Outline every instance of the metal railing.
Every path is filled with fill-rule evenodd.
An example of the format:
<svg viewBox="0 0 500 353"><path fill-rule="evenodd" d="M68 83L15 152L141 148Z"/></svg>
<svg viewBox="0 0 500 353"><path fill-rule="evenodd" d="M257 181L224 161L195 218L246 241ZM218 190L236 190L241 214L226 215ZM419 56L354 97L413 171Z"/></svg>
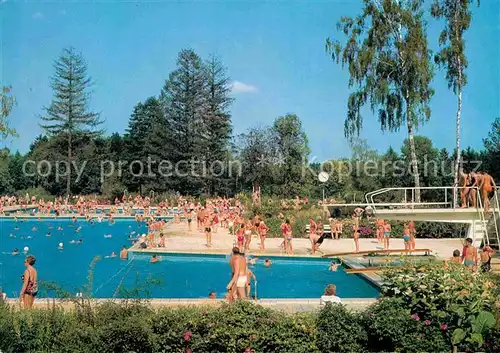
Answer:
<svg viewBox="0 0 500 353"><path fill-rule="evenodd" d="M456 186L446 186L442 187L407 187L385 188L370 192L365 195L366 201L375 213L377 209L377 205L383 207L391 207L416 209L420 209L432 206L444 206L444 208L454 208L453 194L459 192ZM487 216L494 224L496 237L499 245L500 243L497 220L500 219L500 204L498 198L498 192L495 192L494 199L494 206L489 209L493 211L491 219L484 211L483 200L479 192L479 188L475 187L468 187L465 189L476 190L476 204L475 208L479 219L483 225L483 230L485 241L489 246L489 238ZM395 192L399 192L399 199L403 202L387 202L387 198L391 198ZM417 188L420 192L420 202L416 202L416 192ZM376 198L379 198L383 195L387 196L385 200L380 200L380 202L376 202ZM476 237L475 227L475 223L472 222L474 241ZM427 201L421 201L426 199L425 191L430 191L427 196L431 199ZM448 192L451 192L451 198L448 197ZM411 194L409 203L408 194ZM490 206L493 204L490 201Z"/></svg>
<svg viewBox="0 0 500 353"><path fill-rule="evenodd" d="M491 207L492 203L490 198L490 208L494 211L492 212L493 216L492 220L493 222L495 227L495 231L497 242L497 246L500 247L500 238L498 228L498 220L500 216L500 214L496 214L500 212L500 207L498 197L498 187L497 187L493 196L492 199L494 199L494 207Z"/></svg>

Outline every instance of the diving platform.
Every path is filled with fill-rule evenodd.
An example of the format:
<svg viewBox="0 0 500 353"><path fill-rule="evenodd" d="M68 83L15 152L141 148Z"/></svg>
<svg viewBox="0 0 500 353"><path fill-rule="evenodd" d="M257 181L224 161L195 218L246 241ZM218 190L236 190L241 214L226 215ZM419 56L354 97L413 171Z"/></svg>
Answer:
<svg viewBox="0 0 500 353"><path fill-rule="evenodd" d="M460 190L456 187L411 187L407 188L387 188L376 190L365 195L366 203L370 209L373 217L387 220L433 222L468 224L467 238L473 239L473 246L479 248L484 245L500 246L499 232L500 224L500 205L498 199L498 192L495 192L492 198L488 200L490 206L488 214L485 211L480 191L477 187L467 187L474 190L477 196L477 204L462 208L457 207Z"/></svg>

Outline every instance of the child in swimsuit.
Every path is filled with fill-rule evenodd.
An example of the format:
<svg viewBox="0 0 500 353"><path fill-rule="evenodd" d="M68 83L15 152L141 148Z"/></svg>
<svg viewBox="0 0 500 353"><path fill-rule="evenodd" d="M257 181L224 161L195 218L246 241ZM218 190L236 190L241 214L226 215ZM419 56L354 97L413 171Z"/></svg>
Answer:
<svg viewBox="0 0 500 353"><path fill-rule="evenodd" d="M405 224L404 226L404 230L403 237L405 250L410 250L410 232L409 225Z"/></svg>
<svg viewBox="0 0 500 353"><path fill-rule="evenodd" d="M391 225L386 221L384 221L384 228L383 226L384 234L384 249L389 249L389 241L391 230Z"/></svg>

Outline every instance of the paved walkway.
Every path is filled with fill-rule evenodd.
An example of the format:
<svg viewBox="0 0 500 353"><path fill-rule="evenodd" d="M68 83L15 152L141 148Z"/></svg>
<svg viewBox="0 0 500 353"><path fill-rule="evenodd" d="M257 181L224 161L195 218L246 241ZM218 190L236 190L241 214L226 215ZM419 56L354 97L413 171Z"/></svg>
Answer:
<svg viewBox="0 0 500 353"><path fill-rule="evenodd" d="M212 233L212 248L206 248L205 234L196 230L196 224L193 224L191 232L188 232L188 227L187 222L176 223L171 221L164 227L163 232L167 238L166 248L140 249L134 247L132 251L139 252L180 252L203 253L230 253L235 241L235 236L230 236L227 229L219 228L217 233ZM461 239L416 239L416 249L428 248L432 250L432 254L442 258L448 258L452 256L452 252L456 249L462 250ZM320 248L321 252L313 256L320 256L324 254L347 252L355 252L354 241L348 237L338 240L326 239ZM310 253L311 245L308 238L301 238L295 237L293 241L294 254L298 256L312 256ZM280 246L282 242L282 238L266 238L266 250L265 254L272 255L286 255ZM383 250L383 246L376 241L376 239L360 238L360 251L375 250ZM254 236L250 246L250 254L261 255L264 253L259 248L260 239ZM403 239L399 238L394 238L390 240L390 249L404 249Z"/></svg>

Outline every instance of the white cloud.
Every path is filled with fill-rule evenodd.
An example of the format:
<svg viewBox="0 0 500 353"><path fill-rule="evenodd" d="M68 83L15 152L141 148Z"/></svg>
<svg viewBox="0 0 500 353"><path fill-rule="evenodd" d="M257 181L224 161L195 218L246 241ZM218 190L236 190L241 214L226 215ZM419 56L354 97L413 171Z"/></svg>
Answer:
<svg viewBox="0 0 500 353"><path fill-rule="evenodd" d="M39 12L37 12L33 14L32 17L32 18L36 20L43 19L44 17L43 13Z"/></svg>
<svg viewBox="0 0 500 353"><path fill-rule="evenodd" d="M257 91L257 87L249 84L246 84L242 82L238 81L234 81L231 85L231 89L233 93L244 93L255 92Z"/></svg>

